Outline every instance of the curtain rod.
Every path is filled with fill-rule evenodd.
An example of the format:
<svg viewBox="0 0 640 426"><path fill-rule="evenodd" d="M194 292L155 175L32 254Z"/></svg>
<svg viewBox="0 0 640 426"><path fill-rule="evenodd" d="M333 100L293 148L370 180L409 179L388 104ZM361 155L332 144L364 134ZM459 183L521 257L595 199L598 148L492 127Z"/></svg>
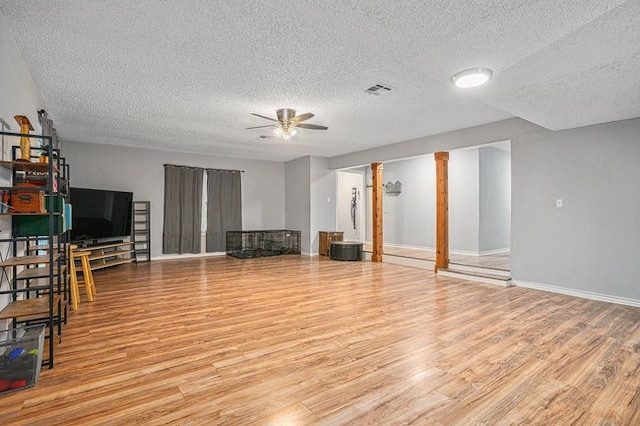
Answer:
<svg viewBox="0 0 640 426"><path fill-rule="evenodd" d="M244 172L246 171L242 170L226 169L208 168L191 166L178 165L174 164L165 164L162 166L180 167L194 169L198 169L216 171L237 172L245 173Z"/></svg>

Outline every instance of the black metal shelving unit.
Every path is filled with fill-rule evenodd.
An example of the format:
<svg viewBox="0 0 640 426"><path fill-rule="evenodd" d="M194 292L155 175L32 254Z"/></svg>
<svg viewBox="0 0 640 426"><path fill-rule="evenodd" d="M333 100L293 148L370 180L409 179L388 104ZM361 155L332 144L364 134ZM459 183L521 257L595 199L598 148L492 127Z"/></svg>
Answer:
<svg viewBox="0 0 640 426"><path fill-rule="evenodd" d="M134 247L136 262L143 261L150 261L151 259L150 253L151 253L150 209L150 201L132 201L132 242L134 243Z"/></svg>
<svg viewBox="0 0 640 426"><path fill-rule="evenodd" d="M0 243L8 244L10 248L4 257L0 255L0 295L9 295L8 303L0 312L0 320L10 320L12 328L41 324L45 325L45 352L42 356L42 365L53 369L55 344L61 342L62 326L67 321L69 293L67 270L68 236L65 224L65 205L68 200L69 169L58 148L54 148L52 136L6 132L0 132L3 137L27 138L40 142L40 146L32 146L29 151L30 161L17 160L19 146L12 146L12 161L0 161L0 168L10 172L9 184L0 188L10 194L39 197L44 194L46 212L27 213L9 210L0 214L11 218L11 236L0 239ZM29 186L18 186L20 180L38 182ZM40 157L46 157L47 162L40 162Z"/></svg>

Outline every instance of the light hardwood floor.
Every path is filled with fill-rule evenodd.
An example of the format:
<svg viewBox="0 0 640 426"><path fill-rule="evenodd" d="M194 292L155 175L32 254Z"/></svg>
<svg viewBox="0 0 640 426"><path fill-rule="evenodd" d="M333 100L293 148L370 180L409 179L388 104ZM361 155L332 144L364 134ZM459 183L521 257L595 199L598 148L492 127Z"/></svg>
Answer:
<svg viewBox="0 0 640 426"><path fill-rule="evenodd" d="M388 264L332 261L323 257L287 256L242 260L226 257L130 264L95 273L97 296L92 304L84 299L64 330L54 370L44 370L36 387L0 396L0 425L71 425L123 424L234 425L259 424L303 425L307 424L542 425L640 425L640 309L514 287L506 288L435 276L431 271Z"/></svg>
<svg viewBox="0 0 640 426"><path fill-rule="evenodd" d="M479 268L492 269L502 271L510 271L510 252L478 256L455 253L450 253L449 263L454 269L456 265L464 266L470 266ZM409 248L384 245L383 250L384 255L401 257L422 260L435 261L435 250L423 248ZM372 252L372 245L366 242L363 246L363 250L367 252Z"/></svg>

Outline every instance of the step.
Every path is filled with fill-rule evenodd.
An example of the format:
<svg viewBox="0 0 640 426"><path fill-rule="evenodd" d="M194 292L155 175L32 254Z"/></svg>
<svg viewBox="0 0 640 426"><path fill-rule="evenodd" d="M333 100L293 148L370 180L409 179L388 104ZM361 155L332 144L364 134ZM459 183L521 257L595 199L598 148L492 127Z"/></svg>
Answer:
<svg viewBox="0 0 640 426"><path fill-rule="evenodd" d="M482 266L477 266L461 264L457 263L449 262L448 269L456 272L474 274L488 275L492 276L505 277L510 277L510 271L502 269L490 268Z"/></svg>
<svg viewBox="0 0 640 426"><path fill-rule="evenodd" d="M456 267L452 268L450 264L450 267L445 269L440 269L436 272L442 276L462 279L498 285L506 287L512 286L510 274L508 275L503 273L509 271L502 271L498 274L495 273L496 270L491 269L473 268L475 270L470 270L466 268L462 269Z"/></svg>

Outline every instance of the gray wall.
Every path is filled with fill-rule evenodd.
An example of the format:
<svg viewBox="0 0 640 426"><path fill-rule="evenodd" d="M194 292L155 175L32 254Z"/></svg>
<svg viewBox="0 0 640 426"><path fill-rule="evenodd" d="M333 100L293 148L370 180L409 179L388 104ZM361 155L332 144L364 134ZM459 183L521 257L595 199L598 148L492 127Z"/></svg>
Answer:
<svg viewBox="0 0 640 426"><path fill-rule="evenodd" d="M330 162L330 167L337 169L348 168L371 164L373 162L387 161L426 155L441 151L449 151L455 149L469 147L507 140L544 130L539 126L519 118L514 118L493 123L441 134L423 137L403 142L394 143L390 140L390 145L333 157Z"/></svg>
<svg viewBox="0 0 640 426"><path fill-rule="evenodd" d="M453 150L450 153L449 175L450 252L477 255L481 253L509 249L510 211L510 156L508 151L489 147ZM401 181L403 185L401 194L383 194L384 222L384 243L397 246L435 248L435 163L432 155L384 163L383 182ZM372 197L369 190L367 196ZM370 171L367 175L370 180Z"/></svg>
<svg viewBox="0 0 640 426"><path fill-rule="evenodd" d="M383 191L383 240L385 244L412 247L435 247L435 163L432 155L399 161L384 163L383 178L384 183L400 181L402 185L402 192L398 194L388 194ZM367 195L371 196L371 191L368 191Z"/></svg>
<svg viewBox="0 0 640 426"><path fill-rule="evenodd" d="M365 187L365 172L363 168L346 170L337 172L336 199L336 229L328 229L329 231L336 230L343 232L344 240L353 241L364 241L365 233L366 196L367 190ZM356 188L355 230L351 213L351 207L353 195L353 188Z"/></svg>
<svg viewBox="0 0 640 426"><path fill-rule="evenodd" d="M640 118L558 132L547 131L518 117L494 123L394 144L336 157L326 161L331 169L345 168L505 140L512 139L512 215L511 244L512 276L520 285L538 285L542 288L585 295L607 296L612 300L640 304L639 276L640 230ZM70 158L73 185L134 190L137 199L150 199L156 207L161 205L161 165L165 162L247 170L243 177L243 203L244 225L248 228L279 228L306 229L306 247L310 248L311 216L311 162L308 157L285 164L250 161L153 151L137 152L141 157L126 157L129 149L63 143L64 155ZM45 107L3 18L0 13L0 117L13 124L13 114L26 114L36 124L36 110ZM317 218L318 227L330 224L335 212L321 211ZM152 226L156 233L161 228L161 214L154 208ZM562 199L565 207L556 209L556 199ZM121 177L115 176L114 170L125 174ZM5 217L0 229L7 229ZM154 232L154 243L161 241Z"/></svg>
<svg viewBox="0 0 640 426"><path fill-rule="evenodd" d="M478 149L464 149L450 151L448 168L449 188L449 247L451 252L470 254L478 254L479 250L479 156Z"/></svg>
<svg viewBox="0 0 640 426"><path fill-rule="evenodd" d="M157 258L162 256L162 240L164 189L164 163L210 168L235 169L246 171L242 175L242 201L243 229L275 229L284 227L284 163L201 155L75 142L63 142L63 154L70 165L71 173L71 186L134 192L134 200L151 202L151 219L152 257Z"/></svg>
<svg viewBox="0 0 640 426"><path fill-rule="evenodd" d="M0 118L11 126L10 131L19 132L20 128L14 119L14 115L22 115L27 116L34 127L36 133L40 133L37 111L45 107L44 103L38 90L34 83L29 69L24 61L4 16L0 12L0 69ZM10 156L5 155L5 159L10 160Z"/></svg>
<svg viewBox="0 0 640 426"><path fill-rule="evenodd" d="M37 111L45 106L37 88L34 83L29 70L20 53L4 16L0 12L0 118L10 126L9 131L20 132L20 127L14 119L14 115L26 115L36 130L32 133L40 133ZM4 150L0 155L1 160L11 160L10 145L19 145L19 138L5 137L2 138ZM10 238L11 216L1 216L0 221L0 238ZM10 185L11 175L8 169L1 169L0 174L0 186ZM10 300L10 295L0 295L0 310L4 308ZM0 252L4 255L7 251L9 243L0 243ZM10 320L2 320L0 324L4 330L10 326ZM10 276L12 272L9 267L6 271Z"/></svg>
<svg viewBox="0 0 640 426"><path fill-rule="evenodd" d="M583 296L640 305L640 261L640 184L640 118L557 132L549 131L517 118L332 158L331 165L337 168L346 168L374 162L421 155L431 152L466 147L511 139L512 208L511 219L511 274L517 284ZM556 199L563 199L564 208L556 209Z"/></svg>
<svg viewBox="0 0 640 426"><path fill-rule="evenodd" d="M479 252L484 253L508 250L510 242L511 212L511 175L510 171L511 163L510 152L505 150L492 147L482 147L478 149L479 157Z"/></svg>
<svg viewBox="0 0 640 426"><path fill-rule="evenodd" d="M286 196L285 217L285 226L289 229L301 231L301 253L309 255L318 254L318 231L336 229L335 212L336 172L328 167L329 159L321 157L314 157L306 156L285 163L286 178L285 189Z"/></svg>
<svg viewBox="0 0 640 426"><path fill-rule="evenodd" d="M285 227L288 229L301 231L301 251L306 254L310 253L311 205L311 195L310 191L311 179L310 171L311 165L311 158L308 155L285 163Z"/></svg>
<svg viewBox="0 0 640 426"><path fill-rule="evenodd" d="M310 245L308 253L317 255L319 246L319 231L332 230L336 229L336 171L329 169L329 159L321 157L310 157L310 207Z"/></svg>
<svg viewBox="0 0 640 426"><path fill-rule="evenodd" d="M640 301L640 118L557 132L544 132L513 140L512 145L512 274L517 280L551 285L566 289L603 294ZM563 208L556 208L556 199L563 199Z"/></svg>

